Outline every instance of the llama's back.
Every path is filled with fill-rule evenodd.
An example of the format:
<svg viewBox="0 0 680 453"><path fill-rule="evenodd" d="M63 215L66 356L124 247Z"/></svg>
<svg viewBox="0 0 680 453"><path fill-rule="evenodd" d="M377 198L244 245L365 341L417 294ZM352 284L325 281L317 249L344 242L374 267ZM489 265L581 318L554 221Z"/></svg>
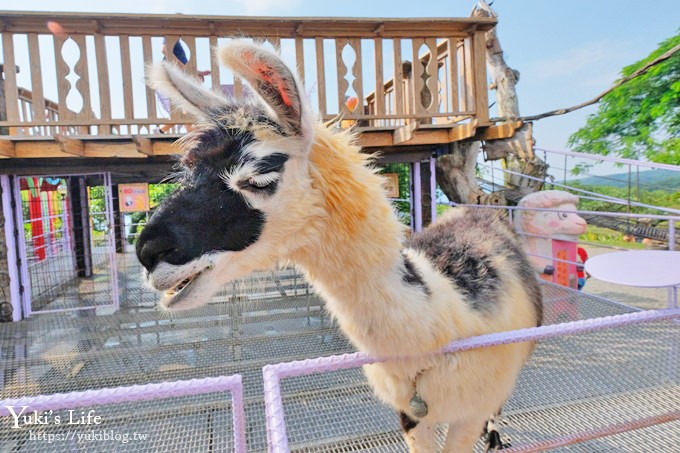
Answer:
<svg viewBox="0 0 680 453"><path fill-rule="evenodd" d="M421 232L414 235L407 246L424 254L439 272L445 276L473 310L483 315L492 315L499 309L498 304L504 300L510 286L521 285L525 298L529 301L535 316L535 325L540 325L542 317L542 300L540 288L535 275L514 231L506 220L500 216L498 211L488 209L454 208L441 217L438 221Z"/></svg>

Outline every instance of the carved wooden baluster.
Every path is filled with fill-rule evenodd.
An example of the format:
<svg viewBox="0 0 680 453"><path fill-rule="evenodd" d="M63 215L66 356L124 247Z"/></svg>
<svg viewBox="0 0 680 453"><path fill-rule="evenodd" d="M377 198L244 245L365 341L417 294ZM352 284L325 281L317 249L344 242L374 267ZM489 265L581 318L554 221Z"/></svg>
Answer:
<svg viewBox="0 0 680 453"><path fill-rule="evenodd" d="M438 60L436 38L426 38L425 43L429 52L429 58L424 69L424 76L425 90L430 93L430 104L424 104L425 110L429 113L435 113L439 104L438 87L439 76L438 71Z"/></svg>
<svg viewBox="0 0 680 453"><path fill-rule="evenodd" d="M180 36L176 35L165 35L165 55L166 60L179 65L181 63L174 54L174 47L177 42L180 41ZM192 120L185 114L183 110L172 108L170 114L171 120L184 123L190 123ZM191 66L191 60L195 60L193 55L187 55L187 58L191 57L191 58L183 69L192 75ZM173 130L177 133L181 126L182 125L177 124L173 126ZM181 41L179 45L182 45Z"/></svg>
<svg viewBox="0 0 680 453"><path fill-rule="evenodd" d="M343 59L342 54L345 46L348 45L348 39L344 38L336 38L335 42L336 48L337 75L338 93L338 113L346 111L345 104L345 97L349 87L349 83L346 77L348 73L348 69Z"/></svg>
<svg viewBox="0 0 680 453"><path fill-rule="evenodd" d="M100 106L100 117L103 122L110 122L112 117L111 110L110 88L108 64L104 35L100 33L96 33L94 37L95 43L95 48L97 64L97 74L99 90ZM102 124L99 129L99 134L111 134L111 124Z"/></svg>
<svg viewBox="0 0 680 453"><path fill-rule="evenodd" d="M210 67L211 75L210 73L211 81L211 85L214 90L220 89L220 66L218 63L218 59L211 53L216 50L218 44L216 36L209 36L210 56L211 54L210 63Z"/></svg>
<svg viewBox="0 0 680 453"><path fill-rule="evenodd" d="M325 60L323 44L323 38L315 38L317 85L319 108L319 113L322 119L327 115L326 95L325 74Z"/></svg>
<svg viewBox="0 0 680 453"><path fill-rule="evenodd" d="M424 97L425 86L424 79L425 72L419 56L421 48L425 44L425 40L421 38L412 40L412 50L413 54L411 72L412 70L412 76L411 76L413 89L411 94L412 100L412 104L414 107L413 114L420 114L424 113L425 109L423 101Z"/></svg>
<svg viewBox="0 0 680 453"><path fill-rule="evenodd" d="M437 76L437 96L438 102L435 111L438 113L444 113L450 111L448 100L449 100L448 91L449 88L448 81L449 80L447 63L448 57L448 50L442 46L442 52L438 51L440 46L438 46L437 52L437 65L435 69ZM444 117L440 117L440 119L445 119ZM434 122L437 122L436 118Z"/></svg>
<svg viewBox="0 0 680 453"><path fill-rule="evenodd" d="M403 72L403 64L401 54L402 51L401 46L401 39L395 38L393 41L394 67L394 75L393 92L395 110L394 113L399 117L403 116L405 111L405 107L403 91L404 87Z"/></svg>
<svg viewBox="0 0 680 453"><path fill-rule="evenodd" d="M19 113L16 66L13 41L13 35L8 32L2 32L3 54L3 71L5 75L4 87L7 121L19 121ZM9 127L9 135L17 135L19 129L15 127Z"/></svg>
<svg viewBox="0 0 680 453"><path fill-rule="evenodd" d="M63 46L66 41L65 37L55 35L53 38L55 59L55 65L57 76L57 86L58 98L59 116L60 120L70 120L75 117L67 107L66 102L66 97L71 88L70 82L66 78L69 72L69 70L63 58L62 51Z"/></svg>
<svg viewBox="0 0 680 453"><path fill-rule="evenodd" d="M156 95L154 90L145 84L147 111L147 118L153 121L157 119ZM145 34L142 38L142 45L144 64L147 65L153 63L153 57L151 36Z"/></svg>
<svg viewBox="0 0 680 453"><path fill-rule="evenodd" d="M355 60L351 70L351 72L354 77L352 83L352 87L358 100L358 104L353 113L355 115L364 115L363 77L362 68L362 63L361 40L358 38L353 38L349 40L350 47L354 50Z"/></svg>
<svg viewBox="0 0 680 453"><path fill-rule="evenodd" d="M458 83L458 44L459 40L456 38L450 38L447 40L448 48L448 67L449 71L448 90L448 96L450 100L451 112L457 112L462 111L459 104Z"/></svg>
<svg viewBox="0 0 680 453"><path fill-rule="evenodd" d="M474 111L474 99L473 95L474 91L474 81L472 63L471 38L464 38L464 45L462 49L462 59L464 67L464 82L465 84L463 105L466 112L470 112Z"/></svg>
<svg viewBox="0 0 680 453"><path fill-rule="evenodd" d="M374 114L378 116L385 116L385 98L384 85L383 62L383 42L382 38L374 38L375 48L375 78L376 82L375 97L375 105ZM382 119L373 125L385 124L385 119Z"/></svg>
<svg viewBox="0 0 680 453"><path fill-rule="evenodd" d="M281 39L278 37L267 37L264 42L269 42L273 47L276 53L280 54L281 52Z"/></svg>
<svg viewBox="0 0 680 453"><path fill-rule="evenodd" d="M196 38L192 36L182 37L182 40L186 45L189 51L188 60L187 64L185 69L187 73L193 76L196 76L199 70L196 49Z"/></svg>
<svg viewBox="0 0 680 453"><path fill-rule="evenodd" d="M31 32L28 36L28 45L30 65L32 94L32 115L33 121L45 123L46 119L46 110L43 87L39 44L38 35ZM40 131L41 135L45 132L44 127L39 127L35 130Z"/></svg>
<svg viewBox="0 0 680 453"><path fill-rule="evenodd" d="M242 98L243 94L243 84L242 80L238 76L234 74L233 93L235 98L240 99ZM260 44L264 41L263 40L262 38L253 38L253 42L256 44Z"/></svg>
<svg viewBox="0 0 680 453"><path fill-rule="evenodd" d="M120 52L122 75L124 119L132 121L134 117L132 81L130 49L129 36L127 35L122 35L119 37L120 47Z"/></svg>
<svg viewBox="0 0 680 453"><path fill-rule="evenodd" d="M304 86L305 82L305 73L304 50L304 41L303 37L298 35L295 38L296 65L301 81ZM302 33L299 27L296 33Z"/></svg>
<svg viewBox="0 0 680 453"><path fill-rule="evenodd" d="M75 84L75 90L79 93L82 98L83 105L80 112L76 112L76 117L80 119L89 120L94 120L91 101L89 79L87 56L86 40L84 35L73 35L72 38L78 47L80 54L78 59L73 68L73 72L78 78ZM89 126L81 126L78 133L85 134L90 134Z"/></svg>

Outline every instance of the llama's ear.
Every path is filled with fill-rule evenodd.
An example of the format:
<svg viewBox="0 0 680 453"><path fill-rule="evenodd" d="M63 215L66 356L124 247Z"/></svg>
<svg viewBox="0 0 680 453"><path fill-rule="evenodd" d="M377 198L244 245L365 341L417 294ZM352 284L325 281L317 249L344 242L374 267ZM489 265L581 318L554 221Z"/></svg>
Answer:
<svg viewBox="0 0 680 453"><path fill-rule="evenodd" d="M280 124L285 130L293 135L305 135L303 131L305 127L303 117L305 113L304 100L301 96L304 92L293 73L277 55L259 46L243 41L233 41L219 49L219 58L224 65L229 67L238 75L247 81L250 85L276 114Z"/></svg>
<svg viewBox="0 0 680 453"><path fill-rule="evenodd" d="M146 76L148 85L171 100L183 110L197 119L203 119L208 115L208 111L226 105L228 100L202 86L199 81L188 75L176 65L168 62L163 62L147 66Z"/></svg>

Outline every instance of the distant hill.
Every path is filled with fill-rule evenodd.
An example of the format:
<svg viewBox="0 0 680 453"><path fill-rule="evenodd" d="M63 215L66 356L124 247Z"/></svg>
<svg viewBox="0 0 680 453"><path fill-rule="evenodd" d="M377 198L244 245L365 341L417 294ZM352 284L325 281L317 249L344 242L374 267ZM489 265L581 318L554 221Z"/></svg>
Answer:
<svg viewBox="0 0 680 453"><path fill-rule="evenodd" d="M654 170L639 171L639 181L641 189L654 190L661 190L669 192L673 192L680 191L680 172L671 171L671 170L654 169ZM571 180L570 183L577 182L584 185L595 186L607 186L623 188L628 186L629 173L622 173L603 176L588 176L583 178ZM637 184L637 175L634 171L631 175L631 181L633 185Z"/></svg>

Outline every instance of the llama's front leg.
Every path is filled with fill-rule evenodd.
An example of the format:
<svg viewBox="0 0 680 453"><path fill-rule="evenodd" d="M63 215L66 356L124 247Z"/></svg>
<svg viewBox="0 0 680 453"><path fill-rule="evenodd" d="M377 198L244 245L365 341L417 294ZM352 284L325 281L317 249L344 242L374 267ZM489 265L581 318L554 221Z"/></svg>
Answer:
<svg viewBox="0 0 680 453"><path fill-rule="evenodd" d="M492 452L511 447L508 437L504 440L497 428L497 422L500 418L500 413L490 418L485 424L482 437L485 443L485 452Z"/></svg>
<svg viewBox="0 0 680 453"><path fill-rule="evenodd" d="M435 427L433 424L425 422L413 420L406 414L402 412L400 415L400 419L404 437L409 449L410 453L433 453L438 450Z"/></svg>
<svg viewBox="0 0 680 453"><path fill-rule="evenodd" d="M446 440L443 453L472 453L474 447L476 443L480 438L482 433L482 429L486 421L483 419L473 419L475 420L449 424Z"/></svg>

